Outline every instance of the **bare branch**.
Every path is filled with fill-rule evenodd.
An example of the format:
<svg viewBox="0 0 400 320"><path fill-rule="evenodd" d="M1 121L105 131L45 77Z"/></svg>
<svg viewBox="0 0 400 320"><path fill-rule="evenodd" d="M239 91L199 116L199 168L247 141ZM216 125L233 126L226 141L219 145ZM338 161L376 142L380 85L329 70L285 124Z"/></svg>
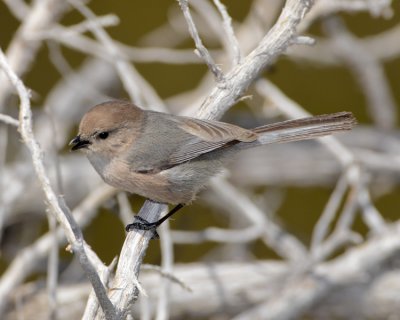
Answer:
<svg viewBox="0 0 400 320"><path fill-rule="evenodd" d="M299 0L251 0L240 14L222 0L182 0L164 12L164 22L137 40L137 29L129 45L119 42L127 34L111 33L106 28L119 22L117 6L114 14L97 15L86 0L36 0L32 2L3 0L9 10L7 18L20 21L8 45L7 56L0 65L0 229L5 270L0 277L0 318L39 318L76 319L107 319L99 303L111 306L111 317L151 319L235 317L239 319L270 318L387 318L400 311L396 302L400 279L393 270L399 250L398 221L393 208L381 204L393 201L400 180L399 135L396 122L397 102L390 86L394 87L392 66L400 54L398 15L392 0L323 0L315 1ZM304 61L320 67L333 66L352 71L360 91L353 97L362 109L346 104L362 123L366 105L374 124L360 124L351 132L324 139L293 144L274 144L241 152L228 167L231 173L220 178L200 194L198 201L207 207L194 206L190 217L179 217L178 230L161 227L161 267L147 267L142 264L153 232L128 232L122 250L107 245L107 253L120 257L115 271L116 257L108 268L84 241L81 231L94 219L97 238L105 212L117 223L117 230L106 229L106 236L114 238L133 217L128 196L113 189L100 184L100 178L81 154L64 152L66 143L75 133L77 123L90 106L126 94L142 106L175 113L217 120L237 102L243 101L225 120L249 128L272 122L279 118L305 117L312 108L299 98L303 88L295 81L289 83L295 100L273 83L292 70L293 64L274 63L283 59ZM16 92L2 71L5 62L19 78L31 71L27 82L36 90L33 122L28 98L8 99ZM352 22L354 13L363 13L366 20L388 19L373 36L367 29L357 38L350 23L348 30L334 17L342 12ZM99 289L84 281L78 258L60 269L57 252L69 240L68 249L83 257L82 267ZM187 91L176 91L175 85L192 74L187 65L206 63L205 74L197 86L192 80ZM155 222L168 207L147 201L138 215ZM324 188L315 200L309 191L299 210L287 202L303 187ZM320 113L327 113L324 100L333 92L316 82L306 90L311 90L310 102L321 98ZM38 61L53 64L61 80L51 89L46 81L37 82L38 73L50 80L51 73L43 72ZM317 21L327 26L328 37L308 36L309 26ZM298 222L304 210L307 228L316 220L309 249L308 235ZM317 212L307 212L321 207L320 195L331 193L319 220ZM191 232L185 225L185 219L195 220L205 228ZM68 10L84 18L67 26L69 19L61 19ZM132 62L172 64L136 69ZM189 252L205 263L186 263L186 257L179 254ZM41 234L47 210L52 231ZM200 59L191 50L183 49L192 39ZM160 98L150 81L161 87L164 97ZM77 68L75 57L90 58ZM65 203L74 207L72 221ZM306 78L308 65L302 62L301 70ZM37 60L36 56L44 42L47 46ZM261 260L260 255L271 255L275 260ZM20 106L21 119L17 119L14 108ZM109 300L98 298L98 293L108 295ZM23 138L14 131L9 126L19 128ZM55 212L61 225L54 226ZM233 20L229 14L235 12L239 20ZM170 74L177 64L180 72ZM332 99L350 100L344 95ZM260 136L258 142L266 142L267 138ZM330 79L338 90L337 79ZM132 21L124 20L121 29ZM320 97L320 88L328 90ZM133 305L140 294L140 304ZM218 48L208 51L209 44ZM160 257L148 256L157 262Z"/></svg>
<svg viewBox="0 0 400 320"><path fill-rule="evenodd" d="M41 45L41 41L29 40L29 36L47 28L60 17L62 12L67 8L63 1L55 0L45 0L43 1L35 1L30 11L28 16L24 19L22 24L9 46L7 50L7 59L9 62L11 68L20 77L26 73L34 59ZM5 79L5 75L0 74L0 83L4 83L0 88L0 111L2 111L6 99L10 93L11 88L9 84Z"/></svg>
<svg viewBox="0 0 400 320"><path fill-rule="evenodd" d="M16 119L10 116L2 114L0 114L0 121L4 123L12 126L17 127L19 126L19 121Z"/></svg>
<svg viewBox="0 0 400 320"><path fill-rule="evenodd" d="M173 271L174 257L173 250L173 246L168 220L167 223L163 224L160 229L160 237L162 237L162 240L160 244L161 248L162 261L161 264L162 268L162 272L166 274L171 274ZM158 301L156 319L159 320L166 320L170 318L169 314L170 312L169 306L170 288L171 283L170 283L169 279L163 278L159 288L159 297Z"/></svg>
<svg viewBox="0 0 400 320"><path fill-rule="evenodd" d="M300 261L305 259L306 255L306 250L302 244L294 237L286 232L255 205L243 194L241 193L231 185L222 179L213 179L211 183L214 192L221 201L229 205L230 209L238 212L240 216L246 217L253 225L253 229L247 229L246 233L240 236L243 236L250 231L252 231L251 236L259 235L264 241L270 247L279 255L291 261ZM209 236L214 233L214 238L217 239L215 230L213 231L208 231ZM235 239L235 237L231 237L226 234L225 235L227 239ZM228 231L231 233L235 231Z"/></svg>
<svg viewBox="0 0 400 320"><path fill-rule="evenodd" d="M390 91L388 82L385 77L383 69L375 58L361 46L357 40L348 32L343 24L337 19L331 19L325 20L325 25L328 32L332 38L333 49L343 60L347 64L359 83L367 98L368 108L370 114L379 127L386 129L390 129L394 128L396 124L397 112L395 101Z"/></svg>
<svg viewBox="0 0 400 320"><path fill-rule="evenodd" d="M178 0L180 6L182 10L184 16L188 25L189 30L190 34L193 39L195 43L196 47L195 53L202 59L203 59L206 64L218 82L224 82L225 80L222 71L216 64L206 48L203 44L201 39L198 33L197 29L190 12L189 6L187 0Z"/></svg>
<svg viewBox="0 0 400 320"><path fill-rule="evenodd" d="M7 5L9 9L13 14L14 16L20 20L24 19L28 14L29 10L29 8L23 0L3 0L6 5Z"/></svg>
<svg viewBox="0 0 400 320"><path fill-rule="evenodd" d="M214 0L214 3L220 12L223 19L223 24L228 41L230 45L231 51L230 49L232 60L234 65L240 64L241 62L241 54L239 44L234 32L232 24L232 19L228 13L226 7L222 4L220 0Z"/></svg>
<svg viewBox="0 0 400 320"><path fill-rule="evenodd" d="M190 292L192 292L192 289L186 284L181 280L174 275L170 273L165 272L161 267L155 265L143 264L142 263L141 269L144 271L155 271L161 275L161 276L166 278L173 282L178 284L179 285L184 289Z"/></svg>
<svg viewBox="0 0 400 320"><path fill-rule="evenodd" d="M250 84L256 79L266 66L270 64L291 45L293 37L297 36L296 29L298 25L313 4L312 0L302 0L300 1L288 0L277 22L264 38L260 42L258 46L244 59L242 64L235 67L226 75L226 81L224 87L216 87L205 100L196 115L200 118L217 119L221 117L224 112L237 102L247 89Z"/></svg>
<svg viewBox="0 0 400 320"><path fill-rule="evenodd" d="M93 266L86 255L85 249L85 245L81 231L72 216L67 207L60 198L56 195L51 187L50 182L43 165L42 158L42 153L40 148L34 137L32 129L32 116L30 106L30 100L29 93L9 65L2 51L0 49L0 66L8 77L17 90L21 101L19 118L20 122L19 130L24 141L31 153L32 159L36 173L51 209L58 221L63 227L67 237L73 248L80 258L80 262L88 277L92 283L104 311L110 319L116 319L116 314L112 305L107 296L104 288Z"/></svg>
<svg viewBox="0 0 400 320"><path fill-rule="evenodd" d="M114 44L112 39L108 35L102 27L94 13L87 7L81 3L77 0L69 0L70 3L83 15L88 19L88 26L99 41L103 43L109 54L111 58L114 62L115 67L118 72L126 90L130 96L131 100L136 103L142 106L142 99L139 88L134 80L133 68L119 55L119 51Z"/></svg>
<svg viewBox="0 0 400 320"><path fill-rule="evenodd" d="M337 182L336 186L329 199L317 223L314 228L312 237L311 246L311 252L314 252L316 249L322 242L327 235L329 227L333 220L343 198L347 189L348 184L347 177L347 173L343 173Z"/></svg>
<svg viewBox="0 0 400 320"><path fill-rule="evenodd" d="M139 273L141 264L147 249L149 242L153 235L153 231L138 231L128 233L121 251L116 273L111 286L110 299L120 314L121 314L124 319L130 311L131 305L137 300L140 286L138 280ZM150 222L156 221L167 209L167 205L156 204L147 200L138 215ZM102 318L99 313L96 318Z"/></svg>

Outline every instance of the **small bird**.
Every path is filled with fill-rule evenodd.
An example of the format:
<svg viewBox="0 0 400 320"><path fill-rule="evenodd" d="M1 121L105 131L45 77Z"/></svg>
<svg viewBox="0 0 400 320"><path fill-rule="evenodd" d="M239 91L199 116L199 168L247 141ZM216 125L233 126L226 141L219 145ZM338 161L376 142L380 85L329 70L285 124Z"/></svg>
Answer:
<svg viewBox="0 0 400 320"><path fill-rule="evenodd" d="M226 162L236 153L241 150L270 143L295 141L309 139L351 129L357 123L351 112L343 112L280 122L249 129L218 121L204 120L152 111L144 110L131 103L123 101L110 101L95 106L84 115L80 123L78 135L70 142L71 150L83 150L92 165L105 182L119 189L143 196L156 202L176 205L169 213L155 223L149 223L139 217L140 221L127 226L127 231L134 229L153 230L182 207L194 200L196 195L206 184L210 178L220 172Z"/></svg>

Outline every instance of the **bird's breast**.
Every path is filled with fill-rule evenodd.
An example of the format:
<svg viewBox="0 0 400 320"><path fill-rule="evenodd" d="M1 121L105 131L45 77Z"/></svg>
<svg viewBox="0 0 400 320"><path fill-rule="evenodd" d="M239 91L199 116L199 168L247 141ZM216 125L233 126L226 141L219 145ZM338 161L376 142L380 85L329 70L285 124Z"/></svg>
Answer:
<svg viewBox="0 0 400 320"><path fill-rule="evenodd" d="M92 165L101 177L104 179L105 172L106 172L110 164L110 159L104 156L96 154L88 153L87 156L88 159Z"/></svg>

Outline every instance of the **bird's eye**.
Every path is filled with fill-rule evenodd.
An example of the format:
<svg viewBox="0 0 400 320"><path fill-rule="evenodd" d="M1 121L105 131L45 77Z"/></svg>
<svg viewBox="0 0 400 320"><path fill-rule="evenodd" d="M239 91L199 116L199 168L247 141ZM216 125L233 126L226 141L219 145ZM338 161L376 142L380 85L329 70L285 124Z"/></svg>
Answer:
<svg viewBox="0 0 400 320"><path fill-rule="evenodd" d="M109 133L107 132L102 132L98 134L98 137L103 140L107 139L107 138L109 135Z"/></svg>

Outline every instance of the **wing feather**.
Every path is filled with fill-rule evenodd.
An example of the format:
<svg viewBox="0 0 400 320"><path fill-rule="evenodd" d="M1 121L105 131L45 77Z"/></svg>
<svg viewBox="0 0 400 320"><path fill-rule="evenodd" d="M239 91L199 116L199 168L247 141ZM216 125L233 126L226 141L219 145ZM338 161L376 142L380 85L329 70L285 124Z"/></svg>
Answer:
<svg viewBox="0 0 400 320"><path fill-rule="evenodd" d="M232 143L239 142L250 142L258 139L258 134L240 127L226 123L172 115L163 114L147 110L145 120L146 125L140 138L136 140L135 147L130 150L127 158L133 170L142 173L156 173L161 171L191 160L209 152L213 151Z"/></svg>
<svg viewBox="0 0 400 320"><path fill-rule="evenodd" d="M187 118L182 117L178 127L190 134L186 143L180 146L170 155L169 161L169 165L173 166L196 158L203 154L216 150L233 141L242 142L250 142L256 140L258 136L257 134L249 130L230 124L216 121Z"/></svg>
<svg viewBox="0 0 400 320"><path fill-rule="evenodd" d="M244 142L249 142L253 141L257 139L257 134L250 130L245 129L238 126L227 123L209 120L204 120L191 118L187 118L183 117L183 121L180 122L180 127L187 132L203 140L208 141L216 142L230 140L228 141L237 140Z"/></svg>

